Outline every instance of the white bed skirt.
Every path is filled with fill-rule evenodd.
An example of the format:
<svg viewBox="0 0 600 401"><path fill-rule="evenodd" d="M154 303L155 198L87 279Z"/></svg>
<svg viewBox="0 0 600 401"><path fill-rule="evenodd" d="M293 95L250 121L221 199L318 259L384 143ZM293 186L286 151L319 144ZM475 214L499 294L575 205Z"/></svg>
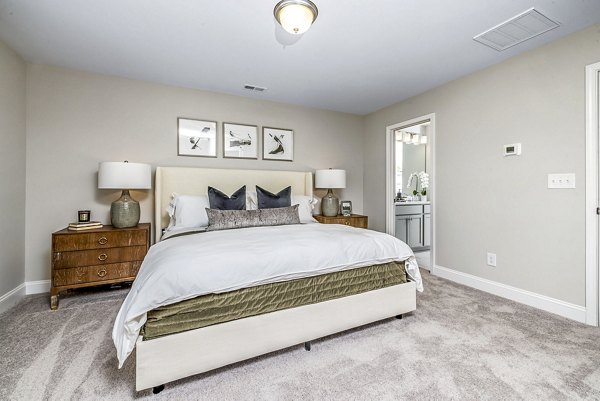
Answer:
<svg viewBox="0 0 600 401"><path fill-rule="evenodd" d="M143 390L278 350L380 320L416 310L416 290L414 281L406 283L329 301L293 308L205 327L146 341L138 337L136 355L136 391Z"/></svg>

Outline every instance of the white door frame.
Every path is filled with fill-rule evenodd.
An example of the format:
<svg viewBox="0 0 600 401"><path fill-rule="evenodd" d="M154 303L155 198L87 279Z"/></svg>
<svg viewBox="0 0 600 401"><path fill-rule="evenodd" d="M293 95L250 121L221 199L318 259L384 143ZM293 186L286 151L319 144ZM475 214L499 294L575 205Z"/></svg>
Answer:
<svg viewBox="0 0 600 401"><path fill-rule="evenodd" d="M428 196L432 204L431 223L431 251L430 272L434 274L435 262L436 211L435 192L436 188L435 181L436 173L435 140L436 134L435 117L435 113L431 113L426 115L391 125L386 127L386 234L395 235L395 217L394 198L396 194L394 185L395 175L395 138L394 131L398 129L419 124L425 122L430 121L430 131L427 145L430 146L431 170L429 173L430 177L430 187L428 190Z"/></svg>
<svg viewBox="0 0 600 401"><path fill-rule="evenodd" d="M598 291L599 284L598 265L599 244L598 239L598 216L596 211L599 204L598 197L599 175L598 171L599 147L598 139L600 134L599 125L600 118L599 109L600 62L586 66L586 213L586 323L597 327L599 322L598 310L599 306Z"/></svg>

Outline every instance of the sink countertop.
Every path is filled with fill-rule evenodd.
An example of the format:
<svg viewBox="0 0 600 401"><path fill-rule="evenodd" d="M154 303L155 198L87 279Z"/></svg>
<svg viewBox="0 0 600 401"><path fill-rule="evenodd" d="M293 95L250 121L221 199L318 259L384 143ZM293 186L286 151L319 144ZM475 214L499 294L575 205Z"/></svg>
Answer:
<svg viewBox="0 0 600 401"><path fill-rule="evenodd" d="M432 202L428 201L425 202L421 201L409 201L405 202L395 202L395 205L428 205Z"/></svg>

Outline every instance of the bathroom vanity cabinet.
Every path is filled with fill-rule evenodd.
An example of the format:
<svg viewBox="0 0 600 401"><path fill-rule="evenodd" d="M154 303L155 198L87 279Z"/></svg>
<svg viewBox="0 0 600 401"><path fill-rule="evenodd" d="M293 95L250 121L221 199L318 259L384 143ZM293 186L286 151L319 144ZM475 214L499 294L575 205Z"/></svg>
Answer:
<svg viewBox="0 0 600 401"><path fill-rule="evenodd" d="M422 251L429 250L431 245L431 204L428 202L397 202L395 205L395 236L399 239L406 243L415 251Z"/></svg>

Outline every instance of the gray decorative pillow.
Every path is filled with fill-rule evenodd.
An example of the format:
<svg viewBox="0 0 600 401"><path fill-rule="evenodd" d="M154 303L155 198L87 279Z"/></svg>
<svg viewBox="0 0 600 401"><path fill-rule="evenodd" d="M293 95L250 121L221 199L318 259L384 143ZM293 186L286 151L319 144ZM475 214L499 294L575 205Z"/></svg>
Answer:
<svg viewBox="0 0 600 401"><path fill-rule="evenodd" d="M286 187L277 194L272 193L256 185L256 189L258 205L258 209L276 208L287 207L291 206L291 186Z"/></svg>
<svg viewBox="0 0 600 401"><path fill-rule="evenodd" d="M232 210L245 210L246 208L245 202L246 198L246 186L244 185L239 189L235 192L230 197L225 194L217 189L210 186L208 186L208 192L209 204L211 209Z"/></svg>
<svg viewBox="0 0 600 401"><path fill-rule="evenodd" d="M263 226L272 226L283 225L300 224L298 209L298 204L288 207L253 210L222 210L206 208L209 223L206 231L212 231L241 228Z"/></svg>

